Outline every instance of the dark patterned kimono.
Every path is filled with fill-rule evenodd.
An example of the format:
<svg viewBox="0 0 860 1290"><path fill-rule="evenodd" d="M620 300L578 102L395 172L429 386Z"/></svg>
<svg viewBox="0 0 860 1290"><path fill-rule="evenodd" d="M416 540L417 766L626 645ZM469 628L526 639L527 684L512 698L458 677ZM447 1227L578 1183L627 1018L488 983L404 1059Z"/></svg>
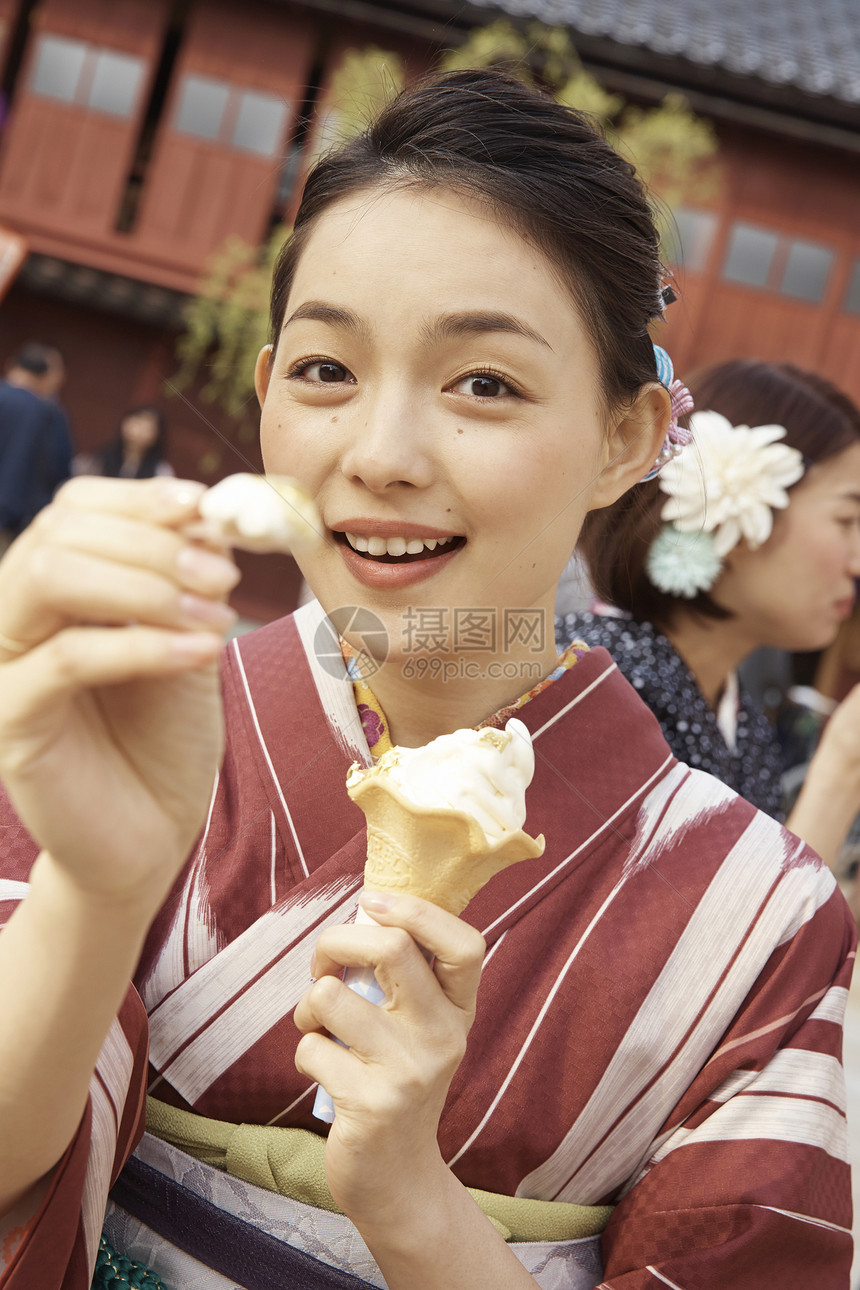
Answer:
<svg viewBox="0 0 860 1290"><path fill-rule="evenodd" d="M556 640L560 649L576 638L607 649L621 671L659 721L666 742L680 761L712 774L764 812L781 821L785 818L782 782L783 758L773 726L749 695L741 690L738 695L734 743L731 747L720 725L718 716L705 699L692 673L669 640L652 623L581 611L556 618Z"/></svg>

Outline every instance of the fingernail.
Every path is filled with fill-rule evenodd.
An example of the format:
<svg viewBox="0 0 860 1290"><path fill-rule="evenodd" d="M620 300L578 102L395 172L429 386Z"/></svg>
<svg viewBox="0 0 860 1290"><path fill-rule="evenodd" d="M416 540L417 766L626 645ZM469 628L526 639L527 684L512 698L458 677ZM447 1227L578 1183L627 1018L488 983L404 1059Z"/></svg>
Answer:
<svg viewBox="0 0 860 1290"><path fill-rule="evenodd" d="M214 635L210 632L190 632L173 635L171 642L171 651L175 658L184 662L208 662L217 657L223 647L223 643L219 636Z"/></svg>
<svg viewBox="0 0 860 1290"><path fill-rule="evenodd" d="M237 613L229 606L223 603L186 593L180 596L179 605L183 619L191 624L204 624L219 630L225 630L234 625L238 617Z"/></svg>
<svg viewBox="0 0 860 1290"><path fill-rule="evenodd" d="M360 897L360 902L363 908L370 912L387 912L392 906L395 900L394 896L385 893L369 892L363 892Z"/></svg>
<svg viewBox="0 0 860 1290"><path fill-rule="evenodd" d="M158 478L154 483L154 487L162 500L166 503L189 509L196 506L201 496L206 490L206 486L196 481L184 480L169 478Z"/></svg>
<svg viewBox="0 0 860 1290"><path fill-rule="evenodd" d="M220 589L228 589L233 587L239 579L239 571L232 562L224 557L197 547L185 545L180 551L177 557L177 567L180 575L196 584L204 584Z"/></svg>

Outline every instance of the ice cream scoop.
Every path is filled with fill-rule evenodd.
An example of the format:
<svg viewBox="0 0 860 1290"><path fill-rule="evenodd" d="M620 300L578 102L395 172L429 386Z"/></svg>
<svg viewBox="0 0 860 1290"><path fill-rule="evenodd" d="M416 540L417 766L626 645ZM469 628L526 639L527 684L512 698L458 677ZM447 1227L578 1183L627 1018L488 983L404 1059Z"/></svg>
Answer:
<svg viewBox="0 0 860 1290"><path fill-rule="evenodd" d="M238 473L224 478L204 493L198 508L202 519L217 526L219 536L234 546L259 553L276 551L288 553L310 546L322 540L323 526L314 501L295 480L287 476Z"/></svg>
<svg viewBox="0 0 860 1290"><path fill-rule="evenodd" d="M521 829L526 817L525 793L534 773L534 756L529 731L521 721L512 717L504 729L458 730L417 749L395 747L370 768L351 767L346 788L367 818L367 859L364 878L366 888L410 891L458 915L494 874L521 859L539 857L544 849L543 837L533 838Z"/></svg>

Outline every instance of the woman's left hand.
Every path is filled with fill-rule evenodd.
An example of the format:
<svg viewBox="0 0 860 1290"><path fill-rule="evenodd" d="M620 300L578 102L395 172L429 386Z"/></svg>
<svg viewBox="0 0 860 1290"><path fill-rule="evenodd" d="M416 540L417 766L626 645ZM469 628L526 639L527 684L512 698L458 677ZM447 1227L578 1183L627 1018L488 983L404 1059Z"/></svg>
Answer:
<svg viewBox="0 0 860 1290"><path fill-rule="evenodd" d="M411 1201L417 1206L448 1173L437 1144L438 1125L450 1082L464 1055L473 1018L485 946L481 934L460 919L417 897L367 892L361 902L379 926L349 925L326 929L317 945L313 970L318 979L296 1007L295 1020L303 1035L296 1052L297 1070L322 1084L334 1100L336 1115L325 1150L328 1184L337 1203L359 1228L378 1226L383 1213L391 1223L394 1203L403 1221ZM340 978L344 966L371 967L388 1002L378 1007L349 989ZM425 960L419 945L434 955L432 965ZM336 1044L328 1035L336 1035L348 1048Z"/></svg>

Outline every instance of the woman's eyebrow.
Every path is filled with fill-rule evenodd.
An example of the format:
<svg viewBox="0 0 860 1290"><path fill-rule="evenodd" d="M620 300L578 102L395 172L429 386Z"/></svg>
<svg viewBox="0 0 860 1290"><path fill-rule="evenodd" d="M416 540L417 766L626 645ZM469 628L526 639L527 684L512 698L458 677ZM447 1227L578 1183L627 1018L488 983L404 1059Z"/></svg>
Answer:
<svg viewBox="0 0 860 1290"><path fill-rule="evenodd" d="M286 319L283 330L295 321L307 320L320 322L339 329L353 331L367 338L370 329L365 321L352 311L342 307L311 300L302 304Z"/></svg>
<svg viewBox="0 0 860 1290"><path fill-rule="evenodd" d="M422 328L425 343L433 344L463 336L499 332L517 335L540 344L551 350L551 345L542 335L514 316L500 311L463 311L442 316ZM353 331L365 338L369 336L370 329L366 321L349 309L319 301L308 301L298 306L284 324L284 329L294 322L304 320L317 321L340 329Z"/></svg>
<svg viewBox="0 0 860 1290"><path fill-rule="evenodd" d="M515 316L500 311L465 311L442 316L424 327L425 338L431 343L463 336L495 332L504 332L517 335L536 342L552 350L547 340L541 335Z"/></svg>

